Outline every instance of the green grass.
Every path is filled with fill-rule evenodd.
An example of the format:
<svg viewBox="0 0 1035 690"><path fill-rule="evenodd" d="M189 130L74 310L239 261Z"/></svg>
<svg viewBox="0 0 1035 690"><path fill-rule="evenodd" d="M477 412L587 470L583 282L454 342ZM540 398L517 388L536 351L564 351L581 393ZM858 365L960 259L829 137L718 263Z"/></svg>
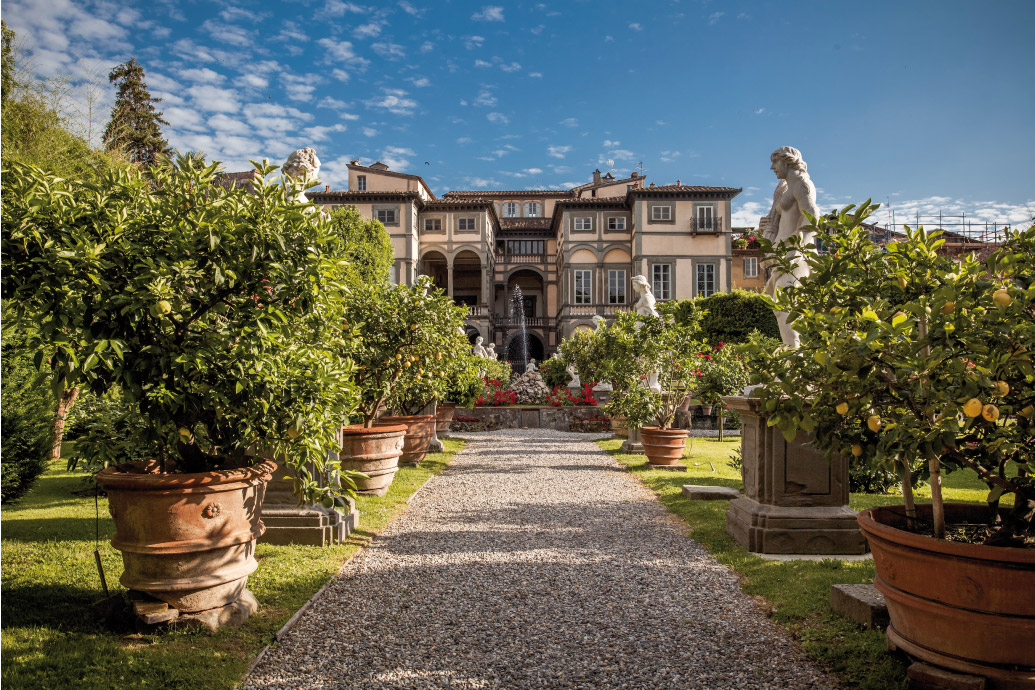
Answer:
<svg viewBox="0 0 1035 690"><path fill-rule="evenodd" d="M406 500L431 477L441 472L464 443L461 439L445 440L446 453L429 454L419 468L400 468L387 495L380 497L359 496L360 526L344 545L325 547L257 545L258 570L250 577L248 585L263 606L240 628L224 628L214 635L182 632L142 636L120 634L106 629L93 615L92 604L104 597L93 558L97 526L94 499L73 495L83 488L82 475L64 471L64 462L54 463L30 493L16 503L4 507L0 519L2 530L2 683L5 688L231 688L239 681L253 657L272 640L276 631L354 554L405 508ZM110 589L124 591L118 583L122 557L109 545L114 529L104 497L99 500L100 549Z"/></svg>
<svg viewBox="0 0 1035 690"><path fill-rule="evenodd" d="M627 467L656 494L663 505L689 525L693 538L705 546L714 557L739 575L743 592L765 601L774 619L789 629L809 655L839 675L847 686L867 690L883 690L906 687L906 665L902 658L887 652L884 633L864 629L856 623L833 612L829 604L831 584L871 583L874 575L872 561L851 562L838 560L777 562L766 560L748 552L727 535L725 530L728 501L703 501L686 499L680 491L683 484L719 485L743 489L740 472L729 464L732 453L740 444L740 438L720 442L712 438L692 438L687 459L688 473L647 469L645 456L619 453L621 439L599 440L599 445ZM945 500L961 502L983 502L988 490L974 473L960 471L947 476L942 484ZM856 511L873 506L901 503L901 497L852 494L849 505ZM925 487L916 493L919 502L929 497L929 490Z"/></svg>

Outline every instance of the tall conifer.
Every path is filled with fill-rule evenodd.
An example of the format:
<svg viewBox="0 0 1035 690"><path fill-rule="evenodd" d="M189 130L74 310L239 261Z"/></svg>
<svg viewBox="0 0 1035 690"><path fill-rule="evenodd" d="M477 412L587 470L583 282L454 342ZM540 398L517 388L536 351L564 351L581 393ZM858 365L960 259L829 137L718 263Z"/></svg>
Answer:
<svg viewBox="0 0 1035 690"><path fill-rule="evenodd" d="M151 96L144 80L144 69L132 59L117 66L109 73L109 81L117 85L118 91L110 120L103 135L103 142L109 151L117 150L125 153L132 161L147 166L154 165L169 147L162 134L159 124L168 125L154 105L162 100Z"/></svg>

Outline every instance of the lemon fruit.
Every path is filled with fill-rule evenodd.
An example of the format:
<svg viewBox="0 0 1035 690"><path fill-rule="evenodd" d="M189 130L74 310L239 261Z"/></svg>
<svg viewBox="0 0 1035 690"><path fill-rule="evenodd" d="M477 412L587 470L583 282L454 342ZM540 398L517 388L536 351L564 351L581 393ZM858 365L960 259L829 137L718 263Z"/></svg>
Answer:
<svg viewBox="0 0 1035 690"><path fill-rule="evenodd" d="M287 432L288 436L292 439L298 438L299 433L295 426L291 425Z"/></svg>
<svg viewBox="0 0 1035 690"><path fill-rule="evenodd" d="M862 447L858 444L854 444L851 448L851 452L854 457L860 457L863 453Z"/></svg>
<svg viewBox="0 0 1035 690"><path fill-rule="evenodd" d="M838 413L842 415L846 415L849 410L849 405L845 402L841 402L835 408Z"/></svg>
<svg viewBox="0 0 1035 690"><path fill-rule="evenodd" d="M1000 415L998 407L992 404L986 404L982 410L982 418L989 422L993 422L997 421Z"/></svg>
<svg viewBox="0 0 1035 690"><path fill-rule="evenodd" d="M1009 384L1004 381L997 381L995 385L997 393L1001 396L1004 396L1008 394L1010 390Z"/></svg>
<svg viewBox="0 0 1035 690"><path fill-rule="evenodd" d="M157 312L161 315L166 315L170 313L172 309L171 303L167 300L161 300L157 302L156 307Z"/></svg>
<svg viewBox="0 0 1035 690"><path fill-rule="evenodd" d="M873 432L879 432L882 426L882 422L879 416L875 415L870 415L867 420L867 427Z"/></svg>
<svg viewBox="0 0 1035 690"><path fill-rule="evenodd" d="M993 301L999 306L1004 308L1010 306L1012 299L1009 293L1005 288L997 289L993 294Z"/></svg>
<svg viewBox="0 0 1035 690"><path fill-rule="evenodd" d="M956 308L956 305L954 301L948 301L944 303L940 310L943 315L948 315L954 313Z"/></svg>
<svg viewBox="0 0 1035 690"><path fill-rule="evenodd" d="M977 398L973 398L964 403L963 410L964 414L968 417L974 418L981 414L983 406L981 401Z"/></svg>

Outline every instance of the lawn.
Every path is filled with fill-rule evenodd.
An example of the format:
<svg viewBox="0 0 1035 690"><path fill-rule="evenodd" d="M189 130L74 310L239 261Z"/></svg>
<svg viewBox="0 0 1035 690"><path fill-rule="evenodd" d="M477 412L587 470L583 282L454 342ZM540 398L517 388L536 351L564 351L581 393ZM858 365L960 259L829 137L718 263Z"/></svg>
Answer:
<svg viewBox="0 0 1035 690"><path fill-rule="evenodd" d="M100 550L109 587L120 592L121 556L109 546L114 530L104 497L95 504L94 498L75 495L83 487L83 475L65 471L63 462L55 463L27 496L3 509L0 519L2 558L2 683L5 688L231 688L237 683L256 654L273 640L274 633L353 555L364 546L396 515L405 509L408 498L430 478L442 471L465 442L455 439L444 441L447 452L429 455L419 468L400 468L388 494L382 497L360 496L357 501L361 524L345 544L327 547L257 545L258 570L249 578L249 586L263 606L241 628L225 628L213 635L179 632L155 636L114 632L103 627L93 615L92 604L104 597L93 556L99 529Z"/></svg>
<svg viewBox="0 0 1035 690"><path fill-rule="evenodd" d="M647 469L645 456L618 453L622 440L608 439L597 442L655 492L662 504L688 524L695 539L704 545L718 561L734 570L740 576L743 592L764 600L773 618L791 631L808 654L838 674L847 686L864 690L884 690L906 687L906 664L902 658L887 651L883 632L865 629L848 619L833 613L829 604L830 586L841 583L871 583L874 575L872 561L771 561L749 553L725 533L727 501L703 501L686 499L680 491L683 484L720 485L743 489L740 472L729 464L732 453L740 444L739 437L721 442L713 438L691 438L686 473ZM983 502L988 490L974 473L961 471L948 475L942 484L946 501ZM901 503L901 496L851 494L851 508L859 510L876 505ZM918 503L929 497L929 490L925 486L917 493Z"/></svg>

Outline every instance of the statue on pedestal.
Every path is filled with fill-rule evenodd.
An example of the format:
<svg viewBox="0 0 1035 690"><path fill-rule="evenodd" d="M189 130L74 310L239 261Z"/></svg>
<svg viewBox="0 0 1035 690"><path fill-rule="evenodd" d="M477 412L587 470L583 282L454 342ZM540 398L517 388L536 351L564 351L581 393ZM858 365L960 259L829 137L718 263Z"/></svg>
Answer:
<svg viewBox="0 0 1035 690"><path fill-rule="evenodd" d="M472 354L479 357L486 358L488 355L486 348L482 345L483 341L483 336L477 336L474 344L472 348Z"/></svg>
<svg viewBox="0 0 1035 690"><path fill-rule="evenodd" d="M771 153L771 168L779 181L774 193L773 204L768 217L764 236L775 244L796 235L801 235L804 244L814 243L814 233L806 230L809 222L802 212L807 212L814 217L820 215L816 200L816 189L807 172L807 167L800 152L792 147L784 146ZM787 256L794 261L794 269L790 274L775 270L765 286L765 294L774 295L777 290L797 284L800 278L808 275L810 270L803 257L797 252L792 252ZM776 312L783 344L796 348L799 346L799 335L787 324L787 313Z"/></svg>
<svg viewBox="0 0 1035 690"><path fill-rule="evenodd" d="M486 358L494 360L498 360L498 356L495 350L495 343L490 343L486 350Z"/></svg>
<svg viewBox="0 0 1035 690"><path fill-rule="evenodd" d="M294 202L303 204L309 203L304 194L305 189L311 187L317 181L321 164L313 148L307 147L292 152L281 167L282 176L303 179L303 186L295 197Z"/></svg>
<svg viewBox="0 0 1035 690"><path fill-rule="evenodd" d="M660 317L660 313L656 310L656 300L645 276L641 275L637 275L632 278L632 285L634 290L639 296L634 305L634 310L638 315L643 316ZM658 372L650 372L648 376L648 385L651 391L655 393L662 393L658 378Z"/></svg>
<svg viewBox="0 0 1035 690"><path fill-rule="evenodd" d="M537 367L537 363L535 358L530 358L530 359L526 368L526 372L534 372L538 371Z"/></svg>

